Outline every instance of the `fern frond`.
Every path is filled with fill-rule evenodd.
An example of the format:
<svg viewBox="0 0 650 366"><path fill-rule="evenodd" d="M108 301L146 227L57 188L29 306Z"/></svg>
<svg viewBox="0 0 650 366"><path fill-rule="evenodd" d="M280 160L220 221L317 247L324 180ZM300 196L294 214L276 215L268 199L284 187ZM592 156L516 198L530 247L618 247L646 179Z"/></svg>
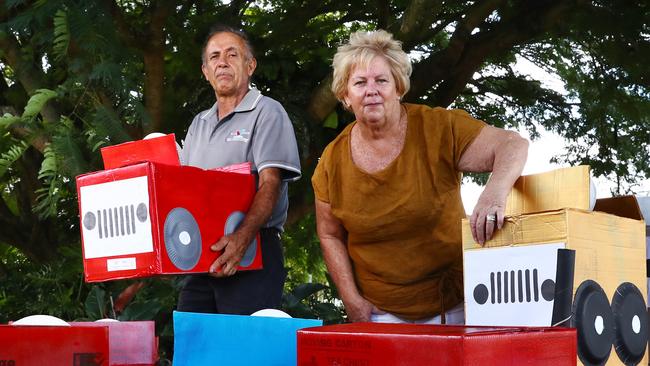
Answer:
<svg viewBox="0 0 650 366"><path fill-rule="evenodd" d="M30 119L40 113L45 104L50 100L57 97L57 92L49 89L37 89L35 94L31 96L25 107L23 114L23 119Z"/></svg>
<svg viewBox="0 0 650 366"><path fill-rule="evenodd" d="M8 113L7 113L1 117L0 118L0 130L4 130L11 126L12 125L21 121L21 119L19 116L15 116Z"/></svg>
<svg viewBox="0 0 650 366"><path fill-rule="evenodd" d="M89 128L82 131L85 136L87 145L91 147L91 151L94 152L98 150L102 146L108 145L109 141L107 137L100 137L93 128Z"/></svg>
<svg viewBox="0 0 650 366"><path fill-rule="evenodd" d="M5 6L9 9L23 4L24 2L25 4L25 0L6 0Z"/></svg>
<svg viewBox="0 0 650 366"><path fill-rule="evenodd" d="M37 197L36 198L36 203L31 210L38 215L42 220L56 215L58 208L58 193L61 189L61 181L54 179L49 181L47 186L36 190Z"/></svg>
<svg viewBox="0 0 650 366"><path fill-rule="evenodd" d="M68 21L67 12L61 9L56 12L53 20L54 24L54 30L53 53L56 60L60 60L66 57L68 51L68 47L70 42L70 34L68 26Z"/></svg>
<svg viewBox="0 0 650 366"><path fill-rule="evenodd" d="M117 86L121 86L122 72L121 66L114 62L108 61L104 61L94 65L94 66L89 76L90 80L99 80L103 85L113 87Z"/></svg>
<svg viewBox="0 0 650 366"><path fill-rule="evenodd" d="M73 130L72 122L67 117L63 117L62 122L52 138L51 147L57 158L57 172L65 176L74 177L88 171L87 162L83 154L82 149L79 143L80 137L77 132Z"/></svg>
<svg viewBox="0 0 650 366"><path fill-rule="evenodd" d="M97 109L91 121L91 125L95 130L100 138L102 137L106 137L114 144L129 141L132 139L126 131L119 118L115 113L100 105Z"/></svg>
<svg viewBox="0 0 650 366"><path fill-rule="evenodd" d="M38 174L38 179L50 179L55 176L56 176L57 172L57 164L56 153L51 145L46 146L44 150L44 158L41 164L41 167Z"/></svg>
<svg viewBox="0 0 650 366"><path fill-rule="evenodd" d="M4 175L10 168L23 154L28 148L28 144L24 141L19 141L17 144L13 145L5 152L0 155L0 177L4 176Z"/></svg>
<svg viewBox="0 0 650 366"><path fill-rule="evenodd" d="M57 160L55 151L50 144L44 149L44 159L38 174L38 179L43 179L43 188L39 188L35 192L37 196L35 205L33 206L32 211L38 215L41 220L56 215L58 206L59 199L58 194L63 184L61 177L57 172Z"/></svg>

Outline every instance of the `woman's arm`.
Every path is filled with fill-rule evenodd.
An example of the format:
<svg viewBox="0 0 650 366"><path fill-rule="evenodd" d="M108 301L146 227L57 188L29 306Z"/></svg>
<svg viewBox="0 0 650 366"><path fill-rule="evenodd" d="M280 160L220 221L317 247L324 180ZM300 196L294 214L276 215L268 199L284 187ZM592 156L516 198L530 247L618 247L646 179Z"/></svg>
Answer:
<svg viewBox="0 0 650 366"><path fill-rule="evenodd" d="M369 321L374 308L372 304L362 297L357 288L350 259L346 248L347 234L341 222L332 214L330 205L317 199L315 203L317 223L317 231L320 241L321 247L328 270L337 288L345 307L350 322L362 322Z"/></svg>
<svg viewBox="0 0 650 366"><path fill-rule="evenodd" d="M527 158L528 148L528 141L515 132L489 126L485 126L473 142L466 149L458 163L458 169L464 172L492 172L485 188L481 194L470 218L470 224L474 240L482 245L491 238L495 229L503 226L505 207L507 197L515 181L521 174Z"/></svg>

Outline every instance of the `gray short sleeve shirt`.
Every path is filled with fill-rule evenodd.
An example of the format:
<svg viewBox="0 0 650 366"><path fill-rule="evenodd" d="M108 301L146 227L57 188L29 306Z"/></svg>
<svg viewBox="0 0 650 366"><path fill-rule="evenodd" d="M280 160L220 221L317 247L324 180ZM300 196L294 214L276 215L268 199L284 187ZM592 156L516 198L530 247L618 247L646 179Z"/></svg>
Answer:
<svg viewBox="0 0 650 366"><path fill-rule="evenodd" d="M220 120L218 118L217 103L210 109L197 114L189 127L180 156L182 164L209 169L245 162L251 162L253 170L256 173L270 167L280 168L282 181L280 196L265 227L274 227L282 230L287 214L288 205L287 182L299 179L301 175L298 151L293 127L286 112L280 103L268 97L263 96L257 89L252 88L232 113Z"/></svg>

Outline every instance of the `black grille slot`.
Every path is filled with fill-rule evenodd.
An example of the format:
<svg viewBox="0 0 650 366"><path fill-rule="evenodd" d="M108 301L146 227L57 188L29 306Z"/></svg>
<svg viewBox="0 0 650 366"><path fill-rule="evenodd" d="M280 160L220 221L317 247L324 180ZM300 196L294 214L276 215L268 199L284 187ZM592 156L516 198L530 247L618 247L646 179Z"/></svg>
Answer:
<svg viewBox="0 0 650 366"><path fill-rule="evenodd" d="M516 276L514 271L490 272L490 301L492 304L509 303L540 302L540 290L538 270L536 269L531 270L528 269L524 270L518 270Z"/></svg>

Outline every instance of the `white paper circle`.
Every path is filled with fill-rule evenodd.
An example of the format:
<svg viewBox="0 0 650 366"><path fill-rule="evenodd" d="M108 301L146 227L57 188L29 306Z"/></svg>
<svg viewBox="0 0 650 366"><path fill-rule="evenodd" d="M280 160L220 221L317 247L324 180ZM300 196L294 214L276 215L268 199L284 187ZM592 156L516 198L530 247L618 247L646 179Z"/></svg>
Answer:
<svg viewBox="0 0 650 366"><path fill-rule="evenodd" d="M253 316L270 317L283 318L290 318L292 317L288 314L280 310L274 309L262 309L250 315Z"/></svg>
<svg viewBox="0 0 650 366"><path fill-rule="evenodd" d="M144 140L154 138L166 136L165 134L158 132L154 132L147 135L142 139Z"/></svg>
<svg viewBox="0 0 650 366"><path fill-rule="evenodd" d="M69 326L71 325L59 318L53 316L47 315L32 315L20 319L16 321L11 323L11 325L24 326Z"/></svg>
<svg viewBox="0 0 650 366"><path fill-rule="evenodd" d="M593 177L590 177L590 200L589 209L591 212L594 208L596 200L597 194L597 190Z"/></svg>
<svg viewBox="0 0 650 366"><path fill-rule="evenodd" d="M97 322L103 322L101 323L108 322L118 322L120 321L115 319L109 318L103 318L105 319L101 319L94 321Z"/></svg>

